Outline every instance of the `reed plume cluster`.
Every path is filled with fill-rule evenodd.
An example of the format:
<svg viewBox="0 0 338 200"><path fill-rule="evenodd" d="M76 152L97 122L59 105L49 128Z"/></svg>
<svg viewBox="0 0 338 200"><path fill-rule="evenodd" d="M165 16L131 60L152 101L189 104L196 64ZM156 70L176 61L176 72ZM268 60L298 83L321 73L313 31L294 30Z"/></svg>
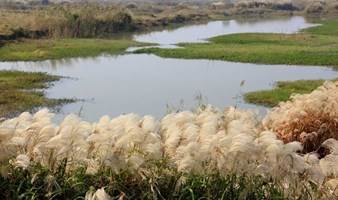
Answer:
<svg viewBox="0 0 338 200"><path fill-rule="evenodd" d="M286 143L293 141L300 141L304 147L304 151L309 152L317 150L324 141L330 138L338 139L338 82L326 82L325 84L310 94L300 95L295 95L291 97L291 101L281 103L270 111L263 121L263 124L266 129L271 130L277 133L278 137Z"/></svg>
<svg viewBox="0 0 338 200"><path fill-rule="evenodd" d="M233 174L237 176L262 177L280 184L286 194L293 188L292 195L302 196L304 192L304 186L311 188L313 184L322 189L327 187L330 195L335 195L338 184L338 143L337 139L338 93L337 83L328 82L310 94L294 96L291 101L281 104L270 112L262 121L251 111L237 109L232 107L220 110L210 105L196 110L169 114L159 121L151 116L141 117L135 114L122 115L112 119L107 116L102 117L97 123L91 123L87 122L74 115L69 115L58 126L52 122L53 114L45 109L34 114L24 113L15 118L4 121L0 125L0 163L4 166L13 166L29 172L36 164L55 172L62 164L67 173L71 173L80 168L85 169L85 173L94 175L103 170L108 169L117 174L126 170L133 174L143 177L151 174L155 174L154 169L160 165L162 173L176 173L182 175L181 184L185 183L184 176L188 174L200 175L217 173L222 177L227 177ZM99 191L87 191L87 199L102 199L109 198L102 187ZM328 150L324 156L312 150L320 146Z"/></svg>

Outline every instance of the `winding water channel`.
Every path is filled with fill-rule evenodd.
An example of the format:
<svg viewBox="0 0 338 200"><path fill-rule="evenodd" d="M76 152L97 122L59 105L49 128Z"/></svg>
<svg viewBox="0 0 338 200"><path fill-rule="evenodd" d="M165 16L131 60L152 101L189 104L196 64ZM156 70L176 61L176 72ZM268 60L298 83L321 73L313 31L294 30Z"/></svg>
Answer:
<svg viewBox="0 0 338 200"><path fill-rule="evenodd" d="M245 92L272 88L275 81L284 80L313 79L329 79L338 77L338 72L329 68L310 66L270 65L236 63L232 62L201 60L167 59L148 54L137 54L128 53L117 56L103 55L92 58L80 58L34 62L0 62L0 69L47 72L51 74L70 77L74 79L62 79L46 91L48 98L76 98L85 100L63 106L57 117L60 118L67 114L81 112L82 118L91 121L97 120L104 115L116 116L125 113L133 112L142 115L149 114L160 117L166 113L167 107L181 107L189 109L197 105L196 97L202 96L205 102L221 107L236 105L242 108L262 108L242 102L239 97ZM159 31L143 34L134 35L135 41L157 43L163 47L174 45L181 42L205 42L205 38L226 34L249 32L295 33L301 29L314 25L306 22L303 17L291 17L282 19L256 20L239 21L235 20L210 22L206 24L186 26L172 30ZM246 83L242 86L239 85L244 79Z"/></svg>

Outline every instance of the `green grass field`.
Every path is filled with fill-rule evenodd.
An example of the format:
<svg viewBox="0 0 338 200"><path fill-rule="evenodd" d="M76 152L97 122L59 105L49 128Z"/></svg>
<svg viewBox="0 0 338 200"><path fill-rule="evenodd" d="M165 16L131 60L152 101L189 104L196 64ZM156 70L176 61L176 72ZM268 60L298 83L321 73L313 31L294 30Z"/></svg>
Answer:
<svg viewBox="0 0 338 200"><path fill-rule="evenodd" d="M6 45L0 48L0 61L35 61L51 59L58 59L76 57L85 57L96 56L103 53L114 54L118 54L124 52L128 47L133 46L137 46L141 44L128 40L120 40L98 39L63 39L55 40L41 39L39 40L30 40L18 41L5 44Z"/></svg>
<svg viewBox="0 0 338 200"><path fill-rule="evenodd" d="M171 49L163 49L157 48L141 49L136 53L153 53L159 56L164 57L192 59L201 59L224 60L228 61L252 63L271 64L313 65L324 66L331 66L337 69L338 65L338 21L327 21L321 26L305 30L301 33L288 35L283 34L250 33L227 35L221 36L210 39L210 43L194 44L179 44L185 48Z"/></svg>
<svg viewBox="0 0 338 200"><path fill-rule="evenodd" d="M48 87L52 82L60 79L60 77L48 75L44 73L32 73L13 71L0 71L0 117L6 117L11 115L17 113L25 111L29 111L36 107L45 106L50 107L73 101L74 100L60 99L49 99L45 97L43 91L36 89L44 89Z"/></svg>

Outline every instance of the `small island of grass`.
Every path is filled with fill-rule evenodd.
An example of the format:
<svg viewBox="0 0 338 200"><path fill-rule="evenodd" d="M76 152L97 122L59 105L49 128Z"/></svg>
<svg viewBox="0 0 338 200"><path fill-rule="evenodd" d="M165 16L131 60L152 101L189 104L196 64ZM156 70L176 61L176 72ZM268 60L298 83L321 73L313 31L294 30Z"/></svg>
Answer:
<svg viewBox="0 0 338 200"><path fill-rule="evenodd" d="M49 87L51 83L60 79L60 77L56 76L49 75L45 73L33 73L14 71L0 71L0 117L8 117L18 113L26 111L30 111L35 108L40 107L52 107L66 103L72 102L74 100L66 99L52 99L46 98L44 92L40 89L45 89Z"/></svg>
<svg viewBox="0 0 338 200"><path fill-rule="evenodd" d="M0 61L37 61L51 59L59 59L75 57L85 57L96 56L103 53L112 54L118 54L124 52L128 47L133 46L137 46L141 44L130 40L121 40L99 39L41 39L39 40L28 40L11 42L7 43L2 47L0 49Z"/></svg>
<svg viewBox="0 0 338 200"><path fill-rule="evenodd" d="M244 96L244 100L249 103L266 106L269 107L273 107L277 105L281 102L283 102L289 100L292 94L305 94L310 93L316 89L324 83L324 80L299 80L295 81L278 81L276 84L275 88L274 88L270 90L265 90L246 93Z"/></svg>

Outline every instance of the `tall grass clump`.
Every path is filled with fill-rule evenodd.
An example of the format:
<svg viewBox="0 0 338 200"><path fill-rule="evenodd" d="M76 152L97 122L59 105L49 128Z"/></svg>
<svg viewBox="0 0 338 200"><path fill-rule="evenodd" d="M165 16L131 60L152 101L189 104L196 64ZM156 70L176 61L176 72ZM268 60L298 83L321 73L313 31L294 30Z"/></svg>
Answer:
<svg viewBox="0 0 338 200"><path fill-rule="evenodd" d="M0 124L0 158L2 191L0 193L5 198L29 197L33 199L46 198L63 199L67 198L106 199L114 198L127 199L197 199L201 198L214 199L335 199L338 182L338 142L335 137L328 137L320 141L323 150L310 153L307 144L302 145L302 140L282 140L280 124L295 120L296 113L304 113L308 107L315 111L323 110L324 116L309 111L310 116L318 117L317 124L321 123L331 131L331 125L337 122L335 117L337 112L335 105L337 92L337 83L327 83L309 95L295 96L293 101L281 105L271 112L262 122L250 111L237 109L232 107L221 110L209 105L196 110L172 113L159 120L151 116L139 116L135 114L122 115L115 118L104 116L98 122L92 123L81 120L77 115L69 115L59 124L54 124L52 120L53 114L46 110L42 110L34 114L23 113L16 118L6 120ZM304 126L313 126L306 117L299 117L297 121ZM303 126L292 126L284 129L295 132ZM282 111L286 108L290 109L286 113L295 115L286 115ZM285 118L284 122L278 121Z"/></svg>
<svg viewBox="0 0 338 200"><path fill-rule="evenodd" d="M135 24L133 24L133 15L129 10L120 6L111 5L107 6L102 6L98 4L86 4L82 5L72 4L70 5L60 5L50 6L43 8L38 8L26 10L0 10L4 13L0 17L1 21L0 24L4 26L4 30L0 31L4 34L11 35L14 39L19 37L34 38L48 37L57 38L85 38L92 37L109 36L114 33L124 31L129 31L135 29Z"/></svg>
<svg viewBox="0 0 338 200"><path fill-rule="evenodd" d="M59 16L59 20L57 20L53 23L47 23L46 25L48 34L52 37L73 37L73 38L102 36L122 31L129 31L133 29L132 25L133 19L132 14L128 10L120 8L112 7L101 7L92 5L90 6L85 6L73 8L63 7L59 7L56 14Z"/></svg>

